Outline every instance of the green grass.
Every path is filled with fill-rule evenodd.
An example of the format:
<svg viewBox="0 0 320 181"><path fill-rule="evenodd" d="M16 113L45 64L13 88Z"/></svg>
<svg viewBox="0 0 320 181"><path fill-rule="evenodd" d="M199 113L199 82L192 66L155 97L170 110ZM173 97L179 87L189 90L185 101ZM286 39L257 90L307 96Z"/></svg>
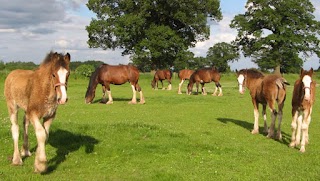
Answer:
<svg viewBox="0 0 320 181"><path fill-rule="evenodd" d="M288 87L282 126L283 138L282 142L266 138L264 134L251 135L250 131L253 127L253 108L248 90L244 95L239 95L235 74L223 75L221 80L224 96L220 97L196 95L177 94L178 78L173 78L173 91L161 90L152 90L150 83L152 76L148 74L142 74L140 82L146 101L146 105L128 105L132 95L130 84L111 86L114 101L113 105L99 104L102 95L101 86L98 86L94 103L89 105L83 103L88 80L70 78L69 82L68 95L69 99L68 103L58 108L57 116L52 125L49 139L46 148L49 170L47 174L42 175L33 173L33 167L36 142L34 131L30 125L30 143L33 155L28 158L24 158L24 166L13 166L9 163L13 148L13 143L11 137L10 124L3 94L0 95L0 180L138 180L304 180L320 180L320 157L319 152L320 148L319 115L319 96L313 110L312 120L309 131L310 137L310 143L306 148L306 153L302 154L298 149L288 148L291 132L291 108L292 86ZM284 75L292 85L299 75ZM208 93L212 93L214 89L214 83L206 84ZM0 92L3 92L3 78L0 87ZM183 88L184 93L188 83L184 83ZM263 125L262 118L260 118L260 129ZM270 123L270 114L268 114L268 123Z"/></svg>

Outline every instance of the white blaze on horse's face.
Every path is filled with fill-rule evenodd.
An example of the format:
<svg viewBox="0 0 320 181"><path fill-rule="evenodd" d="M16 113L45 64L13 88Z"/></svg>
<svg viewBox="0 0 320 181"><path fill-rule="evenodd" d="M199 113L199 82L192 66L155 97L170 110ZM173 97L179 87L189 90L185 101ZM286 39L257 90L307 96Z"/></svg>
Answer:
<svg viewBox="0 0 320 181"><path fill-rule="evenodd" d="M245 77L244 79L244 76L241 74L240 74L237 79L238 81L239 87L239 91L242 95L244 92L244 87L243 86Z"/></svg>
<svg viewBox="0 0 320 181"><path fill-rule="evenodd" d="M310 76L309 75L305 75L302 80L303 85L304 83L304 88L305 92L304 99L306 99L308 102L310 99L310 88L312 80Z"/></svg>
<svg viewBox="0 0 320 181"><path fill-rule="evenodd" d="M67 99L66 83L68 71L64 68L61 67L57 73L59 78L60 86L59 86L61 94L60 96L58 93L58 103L61 104L65 104Z"/></svg>

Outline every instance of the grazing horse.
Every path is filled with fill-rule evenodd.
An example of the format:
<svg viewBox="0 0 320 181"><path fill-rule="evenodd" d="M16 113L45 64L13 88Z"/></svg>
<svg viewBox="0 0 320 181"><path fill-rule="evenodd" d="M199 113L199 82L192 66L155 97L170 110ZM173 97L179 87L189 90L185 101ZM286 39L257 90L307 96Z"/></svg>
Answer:
<svg viewBox="0 0 320 181"><path fill-rule="evenodd" d="M279 75L275 74L267 75L266 76L257 70L253 69L243 69L238 72L236 69L237 74L237 78L239 86L239 93L243 94L246 86L249 90L254 108L254 128L251 133L255 134L259 133L259 126L258 122L259 118L259 103L262 104L263 108L262 112L264 120L264 132L268 133L267 137L274 138L274 132L276 116L278 115L278 128L276 138L280 140L282 139L281 130L281 124L284 104L286 97L286 85L289 85L285 79ZM266 110L267 104L271 112L271 116L272 120L269 130L268 129L266 119ZM278 113L275 107L276 102L278 106Z"/></svg>
<svg viewBox="0 0 320 181"><path fill-rule="evenodd" d="M219 71L214 67L211 68L204 68L196 70L191 76L187 87L187 94L191 94L194 83L196 83L197 93L198 95L199 83L200 83L202 87L202 93L203 95L207 95L207 93L204 86L205 83L215 82L215 86L216 85L214 93L211 95L216 96L217 94L217 92L219 88L219 92L218 96L222 96L222 90L221 86L219 82L221 77Z"/></svg>
<svg viewBox="0 0 320 181"><path fill-rule="evenodd" d="M311 117L312 109L315 99L316 82L312 78L313 72L312 68L308 71L301 69L300 78L295 82L294 87L292 99L292 125L291 123L292 133L290 147L294 147L300 145L300 135L302 130L302 135L300 152L305 152L305 145L308 144L308 131L309 125L311 121Z"/></svg>
<svg viewBox="0 0 320 181"><path fill-rule="evenodd" d="M162 89L166 89L163 86L163 80L167 80L169 84L168 86L168 90L171 90L172 89L171 80L172 76L172 72L169 70L157 70L154 75L154 77L152 81L151 80L151 85L153 89L158 89L158 81L160 81L162 85Z"/></svg>
<svg viewBox="0 0 320 181"><path fill-rule="evenodd" d="M108 100L107 104L112 104L113 100L110 89L110 84L119 85L121 85L127 82L131 84L133 95L132 100L128 103L131 104L135 104L137 103L136 94L137 90L140 94L140 104L144 104L145 102L141 88L138 83L139 77L139 71L135 66L131 65L114 65L102 64L92 73L86 93L85 98L85 102L87 103L91 103L95 96L95 91L98 84L101 84L103 89L103 95L102 102L106 102L106 91L108 95Z"/></svg>
<svg viewBox="0 0 320 181"><path fill-rule="evenodd" d="M181 89L181 87L185 80L189 80L191 75L194 73L194 70L184 69L182 70L180 70L178 75L180 79L179 87L178 90L178 94L182 94Z"/></svg>
<svg viewBox="0 0 320 181"><path fill-rule="evenodd" d="M29 150L28 135L28 128L30 121L34 127L38 144L35 156L35 161L34 165L35 171L41 173L47 171L47 161L45 151L45 144L47 137L48 139L50 125L55 117L57 108L59 104L65 104L67 100L67 83L70 71L69 67L70 61L70 55L68 52L66 55L50 52L40 66L35 71L29 70L14 70L8 75L5 81L4 93L6 100L9 114L12 125L11 128L14 145L14 150L12 162L13 165L22 165L22 161L21 157L32 156ZM25 114L23 122L24 128L23 136L24 140L20 156L18 145L19 134L18 115L18 109L20 108L24 110ZM39 120L43 117L43 123Z"/></svg>

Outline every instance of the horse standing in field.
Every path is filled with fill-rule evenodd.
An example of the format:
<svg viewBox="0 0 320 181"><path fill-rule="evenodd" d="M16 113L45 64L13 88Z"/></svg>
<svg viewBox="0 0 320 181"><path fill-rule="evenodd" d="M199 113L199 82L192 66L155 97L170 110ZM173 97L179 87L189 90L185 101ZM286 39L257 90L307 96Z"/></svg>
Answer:
<svg viewBox="0 0 320 181"><path fill-rule="evenodd" d="M221 77L219 71L214 67L210 68L204 68L196 70L191 76L187 88L187 94L191 94L194 83L196 83L197 93L198 95L199 84L201 84L202 88L202 93L203 95L207 95L207 93L204 86L205 83L215 82L215 86L216 85L214 93L211 95L216 96L217 94L218 89L219 91L219 92L218 96L222 96L222 90L221 86L219 82Z"/></svg>
<svg viewBox="0 0 320 181"><path fill-rule="evenodd" d="M157 70L154 75L154 77L152 81L151 80L151 85L153 89L157 88L158 90L158 81L160 81L162 85L162 89L166 89L163 86L163 80L167 80L169 84L168 86L168 90L171 90L172 89L171 80L172 76L172 72L169 70Z"/></svg>
<svg viewBox="0 0 320 181"><path fill-rule="evenodd" d="M28 135L28 128L30 121L34 127L38 144L35 157L35 162L34 164L35 172L45 172L47 169L47 161L45 151L45 142L48 137L50 125L55 117L57 108L59 104L65 104L67 100L67 84L70 71L69 67L70 61L70 55L68 52L66 55L50 52L36 71L28 70L14 70L8 75L5 81L4 93L6 100L9 114L12 125L11 128L14 145L14 150L12 162L13 165L22 165L22 161L21 157L32 156L29 150ZM19 108L23 109L25 113L23 122L24 128L23 136L24 140L20 156L18 145L19 134L18 115L18 110ZM39 120L43 117L43 123Z"/></svg>
<svg viewBox="0 0 320 181"><path fill-rule="evenodd" d="M300 145L300 135L302 130L302 136L301 143L300 152L305 152L305 145L309 143L308 137L308 133L309 125L311 121L312 108L315 101L316 82L312 78L313 72L312 68L308 71L301 69L300 78L295 82L294 87L292 99L292 124L291 122L292 134L290 147L294 147Z"/></svg>
<svg viewBox="0 0 320 181"><path fill-rule="evenodd" d="M103 95L102 102L106 102L106 91L108 95L108 100L107 104L111 104L113 103L113 99L111 94L110 85L111 84L117 85L121 85L127 82L131 84L133 95L132 100L128 103L131 104L135 104L137 103L136 94L137 90L140 94L140 104L144 104L146 102L145 101L141 88L138 83L139 77L139 71L135 66L131 65L114 65L102 64L92 73L86 93L85 98L85 102L87 103L91 103L95 96L95 91L98 84L101 84L103 89Z"/></svg>
<svg viewBox="0 0 320 181"><path fill-rule="evenodd" d="M182 70L180 70L178 75L180 79L180 81L178 89L178 94L182 94L181 89L181 87L185 80L189 80L191 75L194 73L194 70L184 69Z"/></svg>
<svg viewBox="0 0 320 181"><path fill-rule="evenodd" d="M274 134L275 122L277 115L278 117L278 127L276 139L282 140L281 129L281 124L283 112L284 103L286 98L286 85L289 85L285 79L280 75L275 74L267 75L266 76L257 70L253 69L243 69L239 71L236 71L237 75L237 78L239 86L239 93L243 94L246 86L249 90L254 108L254 128L251 133L255 134L259 133L259 126L258 122L259 118L259 113L258 106L259 108L259 103L262 104L263 108L262 112L264 120L264 132L268 133L267 137L274 138ZM267 104L271 112L271 116L272 120L269 130L268 129L266 119L266 110ZM278 106L278 113L275 107L276 102Z"/></svg>

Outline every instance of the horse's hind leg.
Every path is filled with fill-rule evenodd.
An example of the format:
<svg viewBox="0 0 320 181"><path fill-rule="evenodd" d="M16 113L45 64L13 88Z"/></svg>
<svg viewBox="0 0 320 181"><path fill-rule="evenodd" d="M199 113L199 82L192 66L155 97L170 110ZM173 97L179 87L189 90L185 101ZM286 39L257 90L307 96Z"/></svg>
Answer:
<svg viewBox="0 0 320 181"><path fill-rule="evenodd" d="M178 94L182 94L181 89L183 82L184 84L184 80L183 78L179 84L178 90Z"/></svg>
<svg viewBox="0 0 320 181"><path fill-rule="evenodd" d="M281 140L282 140L281 128L282 118L283 112L284 102L282 102L282 103L278 105L278 127L277 132L276 139Z"/></svg>
<svg viewBox="0 0 320 181"><path fill-rule="evenodd" d="M269 128L267 137L270 138L274 138L275 121L278 113L277 112L275 109L271 109L271 121L270 128Z"/></svg>
<svg viewBox="0 0 320 181"><path fill-rule="evenodd" d="M30 121L26 119L26 117L25 115L23 120L24 130L24 141L21 151L22 158L23 157L31 156L31 152L29 150L28 132L29 122Z"/></svg>
<svg viewBox="0 0 320 181"><path fill-rule="evenodd" d="M264 121L264 131L263 132L267 134L268 132L267 118L266 113L266 105L263 105L262 113Z"/></svg>
<svg viewBox="0 0 320 181"><path fill-rule="evenodd" d="M201 83L202 94L205 95L207 95L207 93L205 89L204 83Z"/></svg>
<svg viewBox="0 0 320 181"><path fill-rule="evenodd" d="M137 103L136 96L136 90L135 86L131 84L133 95L132 100L128 103L131 104L136 104Z"/></svg>
<svg viewBox="0 0 320 181"><path fill-rule="evenodd" d="M103 84L102 89L103 94L102 98L101 103L106 103L107 102L106 97L106 88Z"/></svg>
<svg viewBox="0 0 320 181"><path fill-rule="evenodd" d="M169 84L168 86L168 90L172 90L172 87L171 80L168 80Z"/></svg>
<svg viewBox="0 0 320 181"><path fill-rule="evenodd" d="M18 109L16 105L13 105L9 106L8 104L8 107L11 123L12 124L11 127L12 136L14 144L14 151L12 160L12 164L15 165L22 165L23 162L22 161L19 151L18 141L19 139L19 133L18 116Z"/></svg>

